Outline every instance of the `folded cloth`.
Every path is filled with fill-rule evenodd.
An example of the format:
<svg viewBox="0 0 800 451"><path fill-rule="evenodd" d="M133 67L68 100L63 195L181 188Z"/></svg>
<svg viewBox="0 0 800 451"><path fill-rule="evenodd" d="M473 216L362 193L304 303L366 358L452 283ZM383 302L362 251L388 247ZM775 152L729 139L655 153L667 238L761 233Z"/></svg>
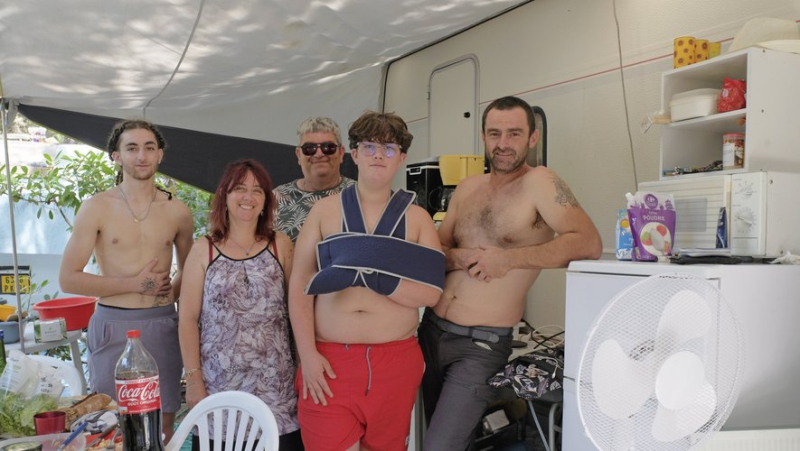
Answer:
<svg viewBox="0 0 800 451"><path fill-rule="evenodd" d="M425 246L392 237L354 233L341 233L329 237L317 244L317 257L321 270L311 280L305 290L306 294L323 294L341 290L350 286L365 286L380 294L389 295L395 291L401 279L406 279L434 287L441 291L444 285L445 273L445 258L442 252Z"/></svg>

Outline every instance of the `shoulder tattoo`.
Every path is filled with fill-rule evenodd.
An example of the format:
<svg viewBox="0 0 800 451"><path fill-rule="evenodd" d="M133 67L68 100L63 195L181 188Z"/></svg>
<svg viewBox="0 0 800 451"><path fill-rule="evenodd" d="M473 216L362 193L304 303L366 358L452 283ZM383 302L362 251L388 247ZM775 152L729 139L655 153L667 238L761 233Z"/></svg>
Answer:
<svg viewBox="0 0 800 451"><path fill-rule="evenodd" d="M561 179L557 176L554 176L553 182L556 191L555 202L563 206L569 205L573 207L579 207L579 204L577 200L566 183Z"/></svg>

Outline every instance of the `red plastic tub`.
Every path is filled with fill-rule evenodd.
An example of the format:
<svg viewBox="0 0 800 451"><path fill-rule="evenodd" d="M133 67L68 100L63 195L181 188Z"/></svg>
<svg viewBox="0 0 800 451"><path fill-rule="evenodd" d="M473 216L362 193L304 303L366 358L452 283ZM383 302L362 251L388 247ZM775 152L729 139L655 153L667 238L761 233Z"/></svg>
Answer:
<svg viewBox="0 0 800 451"><path fill-rule="evenodd" d="M38 302L32 308L38 312L41 320L50 320L58 318L64 318L66 323L66 327L68 331L84 329L88 327L89 321L95 309L96 297L72 297L68 298L61 298Z"/></svg>

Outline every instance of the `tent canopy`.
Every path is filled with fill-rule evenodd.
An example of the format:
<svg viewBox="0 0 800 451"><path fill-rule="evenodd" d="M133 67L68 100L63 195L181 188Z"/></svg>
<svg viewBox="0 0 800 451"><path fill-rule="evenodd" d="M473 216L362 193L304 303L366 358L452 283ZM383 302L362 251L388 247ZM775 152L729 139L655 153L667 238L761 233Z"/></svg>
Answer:
<svg viewBox="0 0 800 451"><path fill-rule="evenodd" d="M526 2L517 0L376 0L372 1L246 0L139 0L133 3L102 0L76 0L65 2L46 0L5 1L0 7L0 94L5 99L19 103L21 112L35 121L101 148L116 118L145 118L162 126L171 148L162 171L183 180L205 188L215 184L224 162L240 157L257 156L270 167L277 184L299 174L292 147L296 144L296 125L308 116L331 116L345 129L366 109L380 109L384 67L388 62Z"/></svg>

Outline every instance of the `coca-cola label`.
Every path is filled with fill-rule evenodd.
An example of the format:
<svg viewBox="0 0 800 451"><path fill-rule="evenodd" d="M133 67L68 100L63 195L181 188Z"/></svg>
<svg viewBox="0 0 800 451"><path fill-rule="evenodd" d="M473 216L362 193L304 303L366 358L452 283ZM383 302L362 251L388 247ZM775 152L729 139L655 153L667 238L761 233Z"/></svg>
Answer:
<svg viewBox="0 0 800 451"><path fill-rule="evenodd" d="M160 395L160 388L158 376L129 380L122 380L116 379L116 396L119 412L125 414L134 414L151 412L161 408Z"/></svg>

